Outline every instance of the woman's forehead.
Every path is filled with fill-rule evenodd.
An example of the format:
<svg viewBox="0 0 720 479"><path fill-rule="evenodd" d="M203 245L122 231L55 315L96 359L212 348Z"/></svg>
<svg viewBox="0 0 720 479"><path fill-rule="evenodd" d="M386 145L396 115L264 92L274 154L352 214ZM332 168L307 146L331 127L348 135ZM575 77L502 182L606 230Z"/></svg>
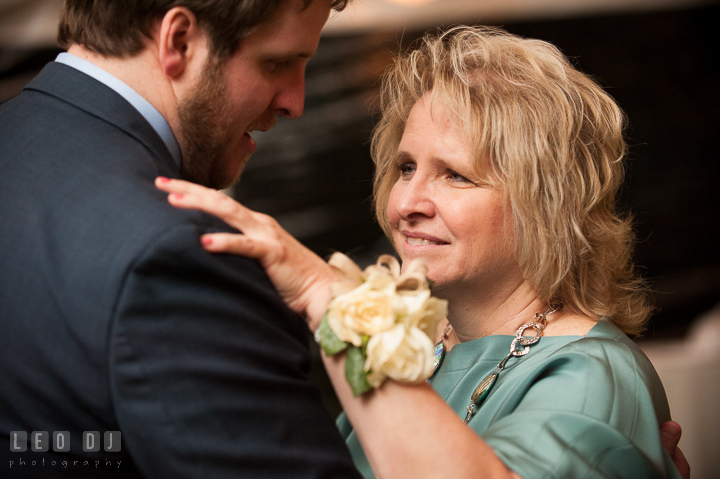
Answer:
<svg viewBox="0 0 720 479"><path fill-rule="evenodd" d="M405 124L405 129L417 127L417 121L432 121L437 130L450 137L455 141L463 143L468 153L473 159L474 167L480 175L485 176L485 172L489 172L490 165L488 145L483 145L481 131L483 127L479 118L475 118L479 113L470 111L465 112L461 111L454 105L448 103L452 100L443 95L431 90L419 98L413 106Z"/></svg>

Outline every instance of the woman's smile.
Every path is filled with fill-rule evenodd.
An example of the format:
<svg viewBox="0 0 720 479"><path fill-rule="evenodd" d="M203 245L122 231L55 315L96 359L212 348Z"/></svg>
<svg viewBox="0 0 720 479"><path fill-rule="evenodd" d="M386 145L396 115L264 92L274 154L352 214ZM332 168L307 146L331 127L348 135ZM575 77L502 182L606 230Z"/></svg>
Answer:
<svg viewBox="0 0 720 479"><path fill-rule="evenodd" d="M415 232L410 232L402 231L406 238L405 243L411 246L437 246L445 245L450 244L432 236L423 233Z"/></svg>

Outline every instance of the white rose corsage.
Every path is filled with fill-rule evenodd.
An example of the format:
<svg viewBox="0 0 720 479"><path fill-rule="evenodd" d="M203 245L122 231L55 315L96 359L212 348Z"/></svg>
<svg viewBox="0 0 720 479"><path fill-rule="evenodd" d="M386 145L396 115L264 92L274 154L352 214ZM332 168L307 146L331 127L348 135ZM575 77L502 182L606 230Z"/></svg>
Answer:
<svg viewBox="0 0 720 479"><path fill-rule="evenodd" d="M345 375L356 397L374 388L380 387L386 378L407 383L418 383L426 380L433 373L435 331L439 322L447 316L447 302L431 296L430 285L427 279L427 266L420 260L414 260L407 265L405 271L401 275L399 262L390 255L381 255L376 264L368 267L363 271L344 254L334 253L329 262L341 275L342 281L334 285L331 292L333 297L316 333L316 338L328 357L346 350Z"/></svg>

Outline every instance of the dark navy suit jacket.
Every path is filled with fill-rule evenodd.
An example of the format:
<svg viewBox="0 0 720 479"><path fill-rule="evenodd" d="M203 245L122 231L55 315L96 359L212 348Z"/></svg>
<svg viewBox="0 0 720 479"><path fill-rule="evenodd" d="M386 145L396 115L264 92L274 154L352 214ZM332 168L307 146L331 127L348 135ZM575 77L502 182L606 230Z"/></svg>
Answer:
<svg viewBox="0 0 720 479"><path fill-rule="evenodd" d="M310 363L306 324L283 305L258 263L243 258L205 253L199 245L199 234L230 228L203 213L174 209L152 184L156 176L179 177L179 171L163 142L143 117L118 94L95 80L67 66L52 62L15 98L0 106L0 436L4 439L0 477L59 477L278 478L355 477L356 471L318 391L306 378ZM11 452L8 443L12 431L68 431L71 439L69 452ZM82 431L122 431L121 452L82 453Z"/></svg>

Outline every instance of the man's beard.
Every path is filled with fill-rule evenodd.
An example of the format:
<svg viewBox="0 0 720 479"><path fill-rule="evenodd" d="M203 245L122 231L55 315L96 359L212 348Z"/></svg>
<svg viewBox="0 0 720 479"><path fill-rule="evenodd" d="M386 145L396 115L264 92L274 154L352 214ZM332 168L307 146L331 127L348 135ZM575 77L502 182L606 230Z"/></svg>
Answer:
<svg viewBox="0 0 720 479"><path fill-rule="evenodd" d="M229 177L223 156L231 143L233 133L226 100L226 86L222 72L221 64L217 60L209 59L199 80L185 99L181 100L178 109L182 158L181 176L185 179L205 186L217 189L226 188L236 183L239 179L241 170L235 175Z"/></svg>

